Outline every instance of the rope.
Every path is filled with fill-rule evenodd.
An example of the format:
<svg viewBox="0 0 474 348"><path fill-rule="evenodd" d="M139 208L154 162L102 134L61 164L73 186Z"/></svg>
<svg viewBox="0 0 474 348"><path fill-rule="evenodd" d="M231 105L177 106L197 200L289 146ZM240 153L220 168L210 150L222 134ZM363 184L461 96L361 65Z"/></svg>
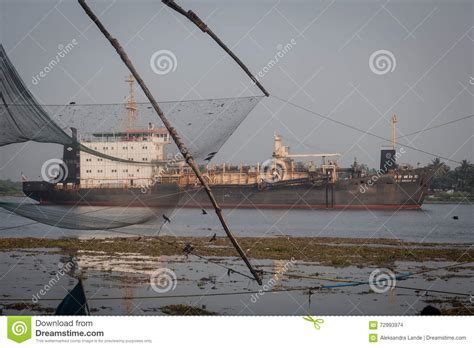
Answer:
<svg viewBox="0 0 474 348"><path fill-rule="evenodd" d="M200 297L226 296L251 294L291 292L296 291L312 291L326 289L330 289L353 286L370 285L370 282L354 281L336 278L331 278L308 276L293 274L286 274L286 276L307 279L327 280L337 282L346 282L342 284L332 285L323 285L314 287L299 287L287 289L283 289L257 290L230 292L196 294L168 295L121 297L110 297L90 298L88 301L107 300L141 299L139 300L154 299L183 298ZM402 274L396 277L397 280L405 280L413 276L438 270L454 268L474 262L471 261L458 263L452 265L439 267L421 271ZM471 294L458 292L439 290L428 288L421 288L396 285L391 287L408 290L419 291L461 296L471 296ZM2 298L0 302L9 302L13 301L22 302L30 301L32 299L22 298ZM62 301L62 298L49 298L47 299L38 299L41 301ZM255 280L248 275L238 272L231 270L252 280ZM269 271L260 271L265 274L278 274L280 273ZM202 258L210 262L216 263L203 257ZM231 269L223 265L217 264L225 268Z"/></svg>
<svg viewBox="0 0 474 348"><path fill-rule="evenodd" d="M347 283L365 284L368 282L338 278L319 277L313 276L308 276L296 274L286 273L285 276L292 278L306 279L321 280L336 282ZM402 271L398 277L401 280L407 279L413 277L414 275L418 275L438 270L445 269L456 268L462 265L473 263L472 261L465 261L467 262L462 262L447 266L443 266L417 272L405 272L404 274ZM270 271L261 271L265 274L279 275L281 273Z"/></svg>
<svg viewBox="0 0 474 348"><path fill-rule="evenodd" d="M225 292L217 293L190 294L176 295L166 295L146 296L108 297L104 297L88 298L88 301L109 300L139 299L155 299L178 298L201 297L223 296L234 295L256 294L259 293L274 293L294 291L315 290L321 289L319 287L298 287L300 288L284 289L258 290L252 291ZM0 302L7 301L31 301L31 298L7 298L3 299L0 299ZM38 299L41 301L62 301L64 298L49 298L47 299Z"/></svg>
<svg viewBox="0 0 474 348"><path fill-rule="evenodd" d="M211 101L220 100L232 100L239 99L258 98L262 96L258 95L251 95L247 97L243 96L231 97L207 98L199 99L173 100L169 100L159 101L159 103L167 104L172 103L195 102ZM71 108L85 106L100 106L104 105L109 106L109 105L113 106L115 105L123 107L124 103L122 102L115 103L85 103L63 104L37 104L43 107L59 107L61 106ZM6 103L2 105L9 106L30 106L29 104L19 103ZM141 105L151 105L151 102L138 102L138 101L134 104Z"/></svg>
<svg viewBox="0 0 474 348"><path fill-rule="evenodd" d="M176 248L176 250L180 250L184 255L190 254L199 258L205 261L219 266L228 270L232 272L243 276L251 280L255 280L253 277L217 262L196 253L197 252L191 251L187 252L183 252L182 247L183 247L182 243L180 246L177 242L168 241L157 235L152 236L137 234L139 233L121 231L113 230L107 230L109 231L117 233L137 236L142 237L152 237L157 239L163 242Z"/></svg>
<svg viewBox="0 0 474 348"><path fill-rule="evenodd" d="M321 286L321 289L330 289L334 288L355 286L364 285L370 285L370 282L365 281L347 280L348 279L333 278L306 276L294 274L286 274L286 276L297 278L307 279L324 280L336 282L341 282L344 284L330 285L325 285ZM405 280L411 278L415 275L418 275L438 270L445 269L456 268L462 265L473 263L471 260L466 262L456 263L456 264L434 268L417 272L403 273L395 277L395 280ZM394 284L390 287L410 290L421 291L433 292L447 294L466 296L470 296L470 294L454 292L438 290L434 290L422 288L407 287ZM270 274L279 274L278 272L266 271L262 271L263 273Z"/></svg>
<svg viewBox="0 0 474 348"><path fill-rule="evenodd" d="M299 291L315 291L325 289L331 289L339 286L318 286L316 287L301 287L286 289L279 289L243 291L214 293L205 293L199 294L199 293L176 295L165 295L143 296L108 297L102 297L88 298L88 301L117 300L132 299L142 300L149 299L158 299L181 298L202 297L225 296L268 293L277 293ZM456 295L469 297L472 294L439 290L435 290L427 288L419 288L411 287L395 286L396 288L437 293ZM13 301L22 302L30 301L32 298L1 298L0 302L11 302ZM64 298L43 298L38 301L62 301ZM362 283L356 285L363 285ZM345 283L343 286L347 286Z"/></svg>
<svg viewBox="0 0 474 348"><path fill-rule="evenodd" d="M323 115L285 99L274 95L270 95L274 98L280 101L307 112L319 117L340 125L344 126L357 131L380 139L386 141L391 141L391 139L386 138L354 126L341 121L336 120L327 116ZM396 142L399 145L413 150L449 161L455 163L460 164L461 162L454 160L450 158L439 155L411 146Z"/></svg>
<svg viewBox="0 0 474 348"><path fill-rule="evenodd" d="M165 243L174 247L182 252L183 244L179 245L175 242L168 241L163 239L162 237L150 235L144 235L136 233L131 232L119 231L113 229L104 231L106 232L110 231L115 233L129 235L139 237L145 237L143 238L151 237L155 238ZM199 258L205 261L219 266L223 268L228 269L227 270L245 277L249 279L254 280L254 278L242 272L236 270L232 268L221 264L217 262L191 251L183 254L190 254ZM7 228L5 229L10 229L17 228L29 225L37 224L36 222ZM4 229L0 229L1 232Z"/></svg>
<svg viewBox="0 0 474 348"><path fill-rule="evenodd" d="M427 128L417 131L401 136L398 137L398 139L403 138L417 134L434 129L442 127L448 125L467 119L474 117L474 115L470 115L457 119L441 124L437 125Z"/></svg>

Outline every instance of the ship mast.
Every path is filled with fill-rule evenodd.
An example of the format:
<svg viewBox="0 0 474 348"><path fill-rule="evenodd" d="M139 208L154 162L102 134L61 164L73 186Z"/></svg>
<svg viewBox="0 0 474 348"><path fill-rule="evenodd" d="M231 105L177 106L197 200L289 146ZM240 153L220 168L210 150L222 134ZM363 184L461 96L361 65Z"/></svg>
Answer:
<svg viewBox="0 0 474 348"><path fill-rule="evenodd" d="M396 124L398 121L397 116L394 114L391 119L391 125L392 135L391 139L392 143L392 149L395 150L396 148Z"/></svg>
<svg viewBox="0 0 474 348"><path fill-rule="evenodd" d="M126 104L127 114L127 129L130 130L135 128L137 116L137 107L136 103L135 98L134 84L135 80L132 74L130 74L125 81L129 84L129 97Z"/></svg>

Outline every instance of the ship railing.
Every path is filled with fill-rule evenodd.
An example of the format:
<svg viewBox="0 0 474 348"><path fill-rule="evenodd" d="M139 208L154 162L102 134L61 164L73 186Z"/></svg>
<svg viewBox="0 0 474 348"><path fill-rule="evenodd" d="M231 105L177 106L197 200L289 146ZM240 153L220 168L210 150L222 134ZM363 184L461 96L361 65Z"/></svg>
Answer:
<svg viewBox="0 0 474 348"><path fill-rule="evenodd" d="M81 137L80 138L80 142L84 142L88 143L93 142L108 143L129 142L141 142L154 140L150 137L144 137L122 136L117 136L103 137L87 136L83 136Z"/></svg>
<svg viewBox="0 0 474 348"><path fill-rule="evenodd" d="M157 176L153 181L156 183L160 184L179 183L180 181L181 176L178 174L176 175L167 175Z"/></svg>
<svg viewBox="0 0 474 348"><path fill-rule="evenodd" d="M242 170L238 167L232 167L230 170L227 166L224 171L220 166L215 168L210 168L203 170L203 174L220 175L232 174L235 175L241 174L243 175L254 174L259 173L255 167L251 168L242 168ZM292 170L286 170L290 174L297 174L318 173L322 171L318 168L315 170L309 170L305 168L295 168ZM183 175L184 174L194 175L192 171L186 168L182 170Z"/></svg>
<svg viewBox="0 0 474 348"><path fill-rule="evenodd" d="M102 183L98 184L90 183L84 183L79 186L82 188L88 189L105 188L123 189L127 189L132 187L134 187L129 184L125 183Z"/></svg>

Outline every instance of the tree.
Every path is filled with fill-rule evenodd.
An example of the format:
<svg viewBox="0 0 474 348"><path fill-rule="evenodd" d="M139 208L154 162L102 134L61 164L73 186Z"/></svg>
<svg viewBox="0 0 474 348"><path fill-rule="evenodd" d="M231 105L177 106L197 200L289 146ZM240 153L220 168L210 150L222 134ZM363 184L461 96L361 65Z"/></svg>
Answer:
<svg viewBox="0 0 474 348"><path fill-rule="evenodd" d="M466 160L462 160L461 165L454 169L454 176L456 180L456 188L461 191L467 191L472 192L474 188L474 165L470 163L470 162Z"/></svg>
<svg viewBox="0 0 474 348"><path fill-rule="evenodd" d="M431 182L430 189L440 189L444 190L453 189L464 192L474 192L474 165L466 160L461 161L461 164L453 170L438 158L434 158L431 163L424 167L427 173L431 178Z"/></svg>
<svg viewBox="0 0 474 348"><path fill-rule="evenodd" d="M443 162L441 161L439 157L437 157L426 167L432 174L434 179L445 177L450 170L450 167Z"/></svg>
<svg viewBox="0 0 474 348"><path fill-rule="evenodd" d="M438 158L433 159L431 163L425 167L428 173L431 178L431 182L430 189L440 189L445 190L450 189L454 187L456 183L456 181L452 174L450 176L450 167L443 162Z"/></svg>

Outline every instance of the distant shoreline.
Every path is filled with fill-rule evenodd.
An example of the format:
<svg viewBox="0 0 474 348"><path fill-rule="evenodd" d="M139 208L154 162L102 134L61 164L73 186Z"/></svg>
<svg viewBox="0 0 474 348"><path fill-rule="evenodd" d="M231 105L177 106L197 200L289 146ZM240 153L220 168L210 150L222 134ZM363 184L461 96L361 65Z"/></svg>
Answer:
<svg viewBox="0 0 474 348"><path fill-rule="evenodd" d="M27 197L23 194L25 193L19 192L15 192L17 193L0 193L0 197Z"/></svg>
<svg viewBox="0 0 474 348"><path fill-rule="evenodd" d="M425 200L423 204L423 205L428 204L446 204L453 205L455 204L460 205L458 204L465 205L470 205L474 204L474 201L448 201L436 200L432 201L428 200Z"/></svg>

